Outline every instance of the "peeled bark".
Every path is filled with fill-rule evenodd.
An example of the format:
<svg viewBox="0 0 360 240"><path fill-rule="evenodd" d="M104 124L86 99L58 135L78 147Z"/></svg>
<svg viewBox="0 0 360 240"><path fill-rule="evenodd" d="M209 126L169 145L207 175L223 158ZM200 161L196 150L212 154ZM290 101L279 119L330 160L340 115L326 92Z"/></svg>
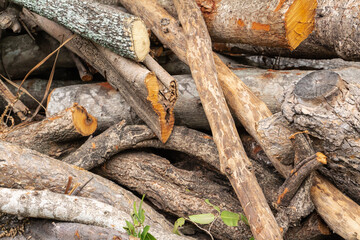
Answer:
<svg viewBox="0 0 360 240"><path fill-rule="evenodd" d="M150 42L145 25L139 18L110 7L97 3L89 1L86 2L78 0L73 1L67 0L60 1L50 0L16 0L14 2L28 8L33 11L41 15L57 22L65 26L72 31L103 46L108 48L120 55L138 61L143 61L150 49Z"/></svg>

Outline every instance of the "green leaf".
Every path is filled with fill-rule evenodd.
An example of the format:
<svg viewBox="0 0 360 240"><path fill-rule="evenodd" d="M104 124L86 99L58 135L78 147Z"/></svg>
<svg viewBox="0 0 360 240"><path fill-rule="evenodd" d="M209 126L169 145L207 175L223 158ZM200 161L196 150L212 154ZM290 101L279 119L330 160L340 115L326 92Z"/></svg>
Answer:
<svg viewBox="0 0 360 240"><path fill-rule="evenodd" d="M143 224L145 220L145 212L142 208L143 201L145 197L145 193L142 197L139 207L138 214L139 220L141 224Z"/></svg>
<svg viewBox="0 0 360 240"><path fill-rule="evenodd" d="M178 228L184 225L185 221L185 219L183 218L179 218L179 220L178 218L174 224L174 227L172 232L178 235L180 235L179 230L178 232Z"/></svg>
<svg viewBox="0 0 360 240"><path fill-rule="evenodd" d="M210 202L208 199L205 199L205 202L209 205L213 207L217 212L218 210L219 215L220 213L220 208L218 206L214 205L211 203Z"/></svg>
<svg viewBox="0 0 360 240"><path fill-rule="evenodd" d="M239 214L228 211L222 211L221 214L221 218L226 225L229 226L237 226L238 224L239 218L240 218Z"/></svg>
<svg viewBox="0 0 360 240"><path fill-rule="evenodd" d="M150 228L150 226L146 225L148 226L145 226L141 234L141 235L140 239L143 240L147 239L146 238L146 236Z"/></svg>
<svg viewBox="0 0 360 240"><path fill-rule="evenodd" d="M156 240L156 238L152 235L149 233L147 233L145 240Z"/></svg>
<svg viewBox="0 0 360 240"><path fill-rule="evenodd" d="M126 220L125 219L127 227L125 227L123 228L127 231L128 235L135 236L136 236L135 232L135 228L133 224Z"/></svg>
<svg viewBox="0 0 360 240"><path fill-rule="evenodd" d="M243 221L246 225L250 226L248 221L245 215L241 214L241 221Z"/></svg>
<svg viewBox="0 0 360 240"><path fill-rule="evenodd" d="M201 224L208 224L212 222L213 220L214 222L215 217L214 215L210 213L206 213L206 214L193 215L189 216L190 220L193 222Z"/></svg>
<svg viewBox="0 0 360 240"><path fill-rule="evenodd" d="M252 237L248 240L255 240L254 237Z"/></svg>

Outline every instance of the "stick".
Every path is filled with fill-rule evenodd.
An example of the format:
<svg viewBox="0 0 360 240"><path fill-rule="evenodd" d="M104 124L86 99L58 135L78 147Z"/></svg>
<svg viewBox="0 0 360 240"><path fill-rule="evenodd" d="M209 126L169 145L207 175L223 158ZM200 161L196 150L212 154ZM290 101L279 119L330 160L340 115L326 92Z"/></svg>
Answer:
<svg viewBox="0 0 360 240"><path fill-rule="evenodd" d="M239 199L245 213L249 221L252 232L256 239L282 239L280 230L261 190L254 174L251 170L251 164L247 157L238 134L217 78L217 74L211 48L211 40L206 29L206 26L200 11L195 2L189 0L179 1L175 0L174 2L184 31L186 36L187 52L187 61L190 67L201 101L210 124L215 142L219 151L220 165L222 171L229 179Z"/></svg>

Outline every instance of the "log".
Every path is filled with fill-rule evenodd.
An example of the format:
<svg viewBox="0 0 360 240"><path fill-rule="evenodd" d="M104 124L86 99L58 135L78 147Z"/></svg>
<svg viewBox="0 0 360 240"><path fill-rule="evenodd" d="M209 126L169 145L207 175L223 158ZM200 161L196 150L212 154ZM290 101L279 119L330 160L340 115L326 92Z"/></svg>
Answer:
<svg viewBox="0 0 360 240"><path fill-rule="evenodd" d="M161 94L157 84L158 82L155 75L138 65L117 55L113 55L110 51L100 47L101 50L89 41L77 36L68 43L66 47L83 59L84 59L97 69L108 81L113 86L117 88L122 96L124 97L131 107L133 107L138 116L151 128L160 139L165 142L171 133L173 121L166 121L173 119L167 114L172 112L171 111L161 112L155 112L162 110L159 108L159 103L154 99ZM25 10L23 10L24 14L30 17L43 29L60 42L64 37L68 38L73 35L70 31L47 19L38 15ZM140 93L146 89L138 89L144 85L144 80L153 87L151 93L156 105L154 106L145 98ZM104 59L104 52L114 60L117 59L117 64L113 66L107 59ZM120 66L135 67L135 72L122 68L122 72L118 72ZM158 116L166 117L165 121ZM162 100L160 97L156 100ZM137 84L133 84L135 80Z"/></svg>
<svg viewBox="0 0 360 240"><path fill-rule="evenodd" d="M176 0L174 3L178 13L180 21L186 37L187 50L186 54L188 64L191 70L204 110L209 121L215 143L219 152L220 166L221 170L229 179L234 189L248 219L253 234L256 239L281 239L280 230L273 216L260 187L257 182L254 172L251 169L251 164L247 157L236 129L235 124L225 100L221 87L217 79L217 74L211 48L211 40L206 29L206 26L200 11L194 2L190 0L181 2ZM197 26L193 26L196 21Z"/></svg>
<svg viewBox="0 0 360 240"><path fill-rule="evenodd" d="M77 69L78 69L79 75L81 80L85 82L91 81L93 80L93 76L92 75L84 65L79 58L72 53L71 56L75 64Z"/></svg>
<svg viewBox="0 0 360 240"><path fill-rule="evenodd" d="M141 201L131 193L108 180L74 166L67 164L41 154L35 151L19 147L18 145L1 141L0 144L0 170L3 174L0 175L0 187L43 190L44 189L57 193L63 193L69 176L73 177L73 182L83 183L91 180L80 192L77 196L91 198L110 205L126 213L130 216L132 210L133 202L139 203ZM146 212L147 223L154 230L163 231L164 239L188 239L170 234L172 227L165 219L165 218L156 212L147 204L143 202L143 208Z"/></svg>
<svg viewBox="0 0 360 240"><path fill-rule="evenodd" d="M0 73L5 76L14 80L23 79L27 72L28 72L38 63L54 50L58 47L59 43L45 33L41 33L37 36L35 41L27 34L6 37L0 40L0 45L2 52L2 64L0 64ZM61 49L56 66L60 68L65 68L67 69L75 67L67 49ZM44 75L48 76L51 70L55 57L53 56L41 66L32 73L35 75Z"/></svg>
<svg viewBox="0 0 360 240"><path fill-rule="evenodd" d="M280 46L284 48L295 49L311 33L314 28L315 11L317 6L317 2L312 0L294 1L273 1L239 2L235 0L229 0L218 2L211 2L203 0L196 0L197 3L201 10L212 40L220 42L237 42L248 43L254 45L271 46L276 47ZM158 3L173 16L177 16L176 10L173 2L169 0L157 0ZM114 4L121 1L112 1L108 3Z"/></svg>
<svg viewBox="0 0 360 240"><path fill-rule="evenodd" d="M338 74L334 72L325 70L311 73L305 76L291 88L287 92L283 106L283 113L285 117L295 128L308 131L310 135L320 139L320 152L322 149L329 159L328 166L320 168L320 172L333 181L335 185L356 202L360 204L360 180L359 161L358 157L360 147L358 143L360 136L358 132L359 126L358 120L359 112L357 105L360 103L358 94L359 88L357 84L350 84Z"/></svg>
<svg viewBox="0 0 360 240"><path fill-rule="evenodd" d="M358 68L360 67L360 63L356 62L346 61L340 58L326 59L315 59L293 58L279 56L273 57L254 55L256 56L243 56L239 58L243 61L246 61L246 64L256 67L264 69L285 70L299 69L300 70L320 70L341 69L351 67Z"/></svg>
<svg viewBox="0 0 360 240"><path fill-rule="evenodd" d="M239 213L242 213L241 207L237 200L235 195L225 177L218 176L218 182L214 182L214 173L201 171L198 166L197 171L186 170L175 167L166 159L151 153L138 151L134 152L122 153L117 155L101 167L95 170L95 172L141 194L146 194L147 198L158 208L173 215L181 217L187 217L194 214L207 213L213 212L213 208L203 201L208 198L212 204L224 206L222 209ZM250 228L241 222L238 227L228 227L221 221L215 221L211 229L212 235L217 239L249 239L251 236ZM143 173L139 176L139 172Z"/></svg>
<svg viewBox="0 0 360 240"><path fill-rule="evenodd" d="M238 49L238 52L245 53L274 56L286 56L306 58L341 58L346 60L359 61L360 59L360 49L357 44L360 35L359 31L354 30L360 25L360 20L358 17L358 2L351 0L343 0L339 1L327 0L318 0L316 10L314 31L309 35L307 39L302 42L294 51L278 48L258 47L246 44L232 44L226 48L232 48L232 51ZM218 44L214 44L216 50L220 50L223 46L215 46Z"/></svg>
<svg viewBox="0 0 360 240"><path fill-rule="evenodd" d="M78 237L78 239L86 239L90 240L107 239L105 240L118 239L129 240L129 237L127 233L122 233L118 231L112 229L95 226L69 222L62 222L45 220L37 219L30 219L30 223L25 224L24 234L11 237L3 237L2 240L23 240L27 239L48 240L71 239Z"/></svg>
<svg viewBox="0 0 360 240"><path fill-rule="evenodd" d="M265 104L254 95L244 83L240 81L222 61L214 54L214 59L219 80L230 108L246 129L255 139L263 145L263 141L267 141L261 138L256 129L256 124L261 120L271 116L271 113ZM119 0L125 8L136 15L141 16L145 23L159 39L162 43L167 45L183 62L187 62L186 55L185 37L182 29L179 27L178 22L153 0L139 0L135 2L128 0ZM280 159L275 156L268 155L269 157L278 171L285 175L291 170L280 163ZM163 25L158 24L162 19L165 19ZM264 147L265 152L268 150Z"/></svg>
<svg viewBox="0 0 360 240"><path fill-rule="evenodd" d="M149 52L150 48L150 42L146 28L143 22L138 18L108 6L93 2L86 2L78 0L74 1L67 0L63 1L47 0L36 1L30 0L18 0L13 1L49 19L56 21L72 31L107 48L122 56L138 61L143 61L145 57ZM110 23L118 23L116 24L108 24Z"/></svg>
<svg viewBox="0 0 360 240"><path fill-rule="evenodd" d="M131 221L130 215L108 204L89 198L75 196L71 196L64 194L54 193L50 191L28 190L23 190L4 188L0 188L0 212L11 214L16 214L23 217L44 218L65 221L70 221L103 227L112 228L123 233L127 232L123 229L126 225L125 220Z"/></svg>
<svg viewBox="0 0 360 240"><path fill-rule="evenodd" d="M84 107L80 106L75 103L72 108L68 108L58 114L43 120L43 121L28 124L17 125L13 128L3 132L1 135L1 139L11 142L20 144L37 151L48 154L52 153L52 148L55 142L59 143L90 135L94 132L97 126L97 121L94 117L87 113L86 109Z"/></svg>
<svg viewBox="0 0 360 240"><path fill-rule="evenodd" d="M125 125L124 122L120 122L99 135L86 142L76 151L63 160L64 161L88 170L99 165L119 152L135 148L157 148L171 150L185 153L197 160L201 165L221 173L215 144L213 142L211 137L203 133L184 127L175 127L173 133L169 139L165 144L157 140L149 128L145 125Z"/></svg>

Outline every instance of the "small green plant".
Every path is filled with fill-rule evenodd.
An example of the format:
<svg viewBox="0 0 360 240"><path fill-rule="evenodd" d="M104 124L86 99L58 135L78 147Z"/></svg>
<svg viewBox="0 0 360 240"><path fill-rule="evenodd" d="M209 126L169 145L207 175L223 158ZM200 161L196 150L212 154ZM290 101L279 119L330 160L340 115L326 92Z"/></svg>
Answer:
<svg viewBox="0 0 360 240"><path fill-rule="evenodd" d="M131 215L132 219L132 223L126 220L126 225L128 226L123 228L127 231L127 232L129 236L135 237L136 239L145 240L155 240L157 239L148 232L150 228L148 225L144 227L143 226L145 219L145 211L142 207L143 201L145 197L145 193L142 197L138 210L137 210L136 206L136 202L134 202L133 208L133 212Z"/></svg>
<svg viewBox="0 0 360 240"><path fill-rule="evenodd" d="M179 227L184 226L186 219L194 224L200 229L206 232L211 238L212 239L214 239L211 233L211 229L215 221L219 218L228 226L233 227L238 226L238 224L239 220L243 221L246 225L249 225L247 218L242 214L240 214L224 210L225 211L221 211L220 207L217 206L212 204L207 198L205 202L209 205L213 207L217 212L217 214L215 215L211 213L207 213L189 216L188 218L184 217L177 219L177 220L174 224L173 233L180 235L179 230L178 232ZM210 224L208 228L208 229L203 228L198 224Z"/></svg>

